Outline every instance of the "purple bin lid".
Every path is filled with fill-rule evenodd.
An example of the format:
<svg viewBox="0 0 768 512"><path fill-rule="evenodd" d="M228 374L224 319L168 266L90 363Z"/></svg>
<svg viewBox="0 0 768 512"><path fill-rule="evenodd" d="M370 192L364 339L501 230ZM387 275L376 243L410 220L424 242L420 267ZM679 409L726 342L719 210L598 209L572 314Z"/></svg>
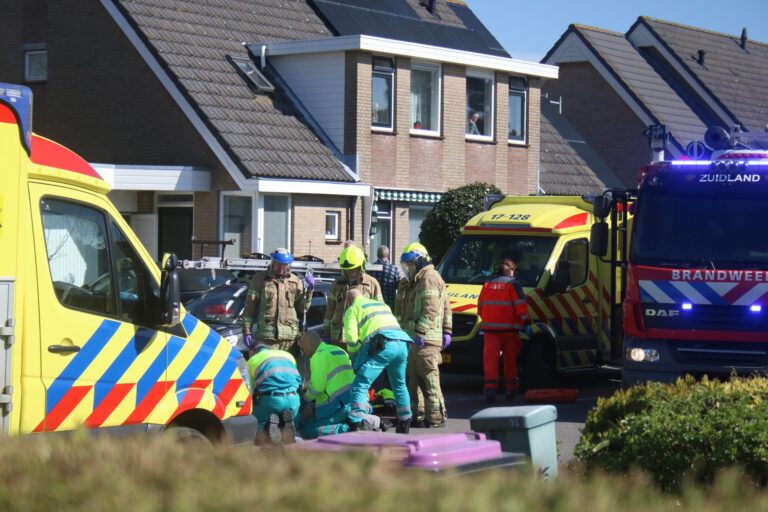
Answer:
<svg viewBox="0 0 768 512"><path fill-rule="evenodd" d="M395 460L408 467L436 470L502 457L501 445L498 441L486 440L485 435L480 433L450 433L423 436L373 432L351 432L342 434L322 437L316 440L289 445L294 448L331 452L360 449L369 451L386 453Z"/></svg>

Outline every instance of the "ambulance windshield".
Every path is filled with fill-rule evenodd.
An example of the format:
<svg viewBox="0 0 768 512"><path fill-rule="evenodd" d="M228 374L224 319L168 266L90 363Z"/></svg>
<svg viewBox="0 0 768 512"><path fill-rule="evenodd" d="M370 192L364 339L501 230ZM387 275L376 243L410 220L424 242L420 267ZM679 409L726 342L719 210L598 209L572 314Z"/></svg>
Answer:
<svg viewBox="0 0 768 512"><path fill-rule="evenodd" d="M490 278L501 259L509 257L517 263L516 277L524 287L533 287L537 285L557 241L557 237L478 235L461 235L440 264L438 269L446 283L465 284L482 284Z"/></svg>
<svg viewBox="0 0 768 512"><path fill-rule="evenodd" d="M646 187L642 189L634 219L634 237L632 247L632 261L637 264L677 268L741 269L768 269L768 239L765 222L768 217L768 201L763 193L758 193L754 190L727 186L707 190L691 187L682 194L680 188Z"/></svg>

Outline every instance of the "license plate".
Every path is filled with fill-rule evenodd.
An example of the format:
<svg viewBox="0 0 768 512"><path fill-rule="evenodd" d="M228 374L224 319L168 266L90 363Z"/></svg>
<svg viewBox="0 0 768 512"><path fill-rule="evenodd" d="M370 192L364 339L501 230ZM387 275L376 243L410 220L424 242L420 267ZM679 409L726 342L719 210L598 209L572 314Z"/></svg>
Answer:
<svg viewBox="0 0 768 512"><path fill-rule="evenodd" d="M441 354L442 358L442 363L445 364L449 364L452 362L452 358L451 354Z"/></svg>

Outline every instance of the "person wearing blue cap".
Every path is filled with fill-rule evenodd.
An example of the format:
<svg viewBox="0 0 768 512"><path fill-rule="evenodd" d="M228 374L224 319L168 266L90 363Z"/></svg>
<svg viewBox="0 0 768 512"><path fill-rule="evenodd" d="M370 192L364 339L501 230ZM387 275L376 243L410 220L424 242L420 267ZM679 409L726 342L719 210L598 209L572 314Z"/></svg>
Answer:
<svg viewBox="0 0 768 512"><path fill-rule="evenodd" d="M314 287L314 277L308 273L302 280L290 271L293 256L287 249L279 248L270 254L271 262L266 270L255 274L250 282L243 314L243 334L244 342L250 349L255 342L263 343L272 348L287 351L291 349L299 333L299 318L310 306L311 293Z"/></svg>

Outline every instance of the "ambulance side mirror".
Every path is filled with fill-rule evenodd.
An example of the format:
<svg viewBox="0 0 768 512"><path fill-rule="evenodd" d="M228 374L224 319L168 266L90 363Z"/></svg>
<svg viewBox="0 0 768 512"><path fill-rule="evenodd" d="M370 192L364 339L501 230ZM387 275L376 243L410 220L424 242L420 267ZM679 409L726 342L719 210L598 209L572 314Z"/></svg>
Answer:
<svg viewBox="0 0 768 512"><path fill-rule="evenodd" d="M608 248L608 234L609 236L608 224L604 222L596 222L591 227L589 246L590 254L598 256L605 256Z"/></svg>
<svg viewBox="0 0 768 512"><path fill-rule="evenodd" d="M593 204L593 215L597 218L601 219L605 219L609 215L611 211L611 201L608 197L604 195L600 195L593 198L592 202Z"/></svg>
<svg viewBox="0 0 768 512"><path fill-rule="evenodd" d="M176 325L180 322L180 311L181 307L180 292L180 284L177 269L178 263L178 259L176 255L172 253L164 253L162 261L161 285L160 289L159 306L158 326L172 327Z"/></svg>

